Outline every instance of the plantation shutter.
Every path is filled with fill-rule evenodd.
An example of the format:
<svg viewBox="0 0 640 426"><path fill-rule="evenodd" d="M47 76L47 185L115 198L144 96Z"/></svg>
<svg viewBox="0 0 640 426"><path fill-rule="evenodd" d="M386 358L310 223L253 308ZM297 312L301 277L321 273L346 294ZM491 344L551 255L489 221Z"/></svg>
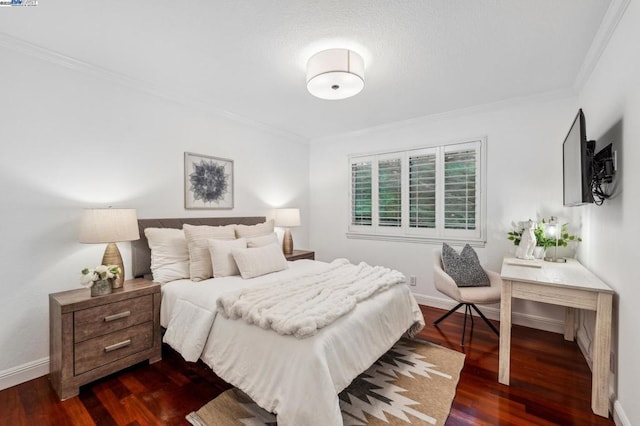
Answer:
<svg viewBox="0 0 640 426"><path fill-rule="evenodd" d="M405 150L354 156L349 157L350 175L350 221L347 235L351 238L374 239L401 241L424 241L485 242L486 225L483 216L486 209L483 168L486 161L486 139L478 139L469 141Z"/></svg>
<svg viewBox="0 0 640 426"><path fill-rule="evenodd" d="M352 185L351 198L351 225L359 225L368 226L372 225L372 161L363 161L361 162L355 162L351 164L351 181Z"/></svg>
<svg viewBox="0 0 640 426"><path fill-rule="evenodd" d="M402 169L400 158L379 160L378 165L378 225L385 227L400 227L402 223L401 187L402 183L402 177L401 173Z"/></svg>
<svg viewBox="0 0 640 426"><path fill-rule="evenodd" d="M433 153L421 155L409 156L409 228L427 228L432 229L436 227L436 155Z"/></svg>
<svg viewBox="0 0 640 426"><path fill-rule="evenodd" d="M477 230L477 219L479 195L478 177L479 143L473 143L462 146L451 146L446 148L444 154L444 228L454 230Z"/></svg>

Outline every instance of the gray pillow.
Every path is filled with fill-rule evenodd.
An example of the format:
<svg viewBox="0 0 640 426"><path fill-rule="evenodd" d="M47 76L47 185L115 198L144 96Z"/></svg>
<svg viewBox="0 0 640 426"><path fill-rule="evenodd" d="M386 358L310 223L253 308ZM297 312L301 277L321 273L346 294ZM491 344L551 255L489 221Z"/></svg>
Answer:
<svg viewBox="0 0 640 426"><path fill-rule="evenodd" d="M480 264L476 253L470 245L466 244L460 254L447 244L443 242L442 255L442 262L444 267L444 271L453 279L458 287L472 287L489 286L490 284L488 276Z"/></svg>

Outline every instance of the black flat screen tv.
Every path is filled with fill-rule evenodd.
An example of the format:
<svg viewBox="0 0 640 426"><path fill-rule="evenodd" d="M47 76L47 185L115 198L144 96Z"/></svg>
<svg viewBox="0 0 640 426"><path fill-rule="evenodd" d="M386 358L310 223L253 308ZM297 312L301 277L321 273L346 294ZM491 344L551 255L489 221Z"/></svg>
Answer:
<svg viewBox="0 0 640 426"><path fill-rule="evenodd" d="M595 141L587 141L585 118L583 111L580 109L570 128L568 133L563 143L563 202L564 206L575 206L594 202L591 188L593 151L595 147Z"/></svg>

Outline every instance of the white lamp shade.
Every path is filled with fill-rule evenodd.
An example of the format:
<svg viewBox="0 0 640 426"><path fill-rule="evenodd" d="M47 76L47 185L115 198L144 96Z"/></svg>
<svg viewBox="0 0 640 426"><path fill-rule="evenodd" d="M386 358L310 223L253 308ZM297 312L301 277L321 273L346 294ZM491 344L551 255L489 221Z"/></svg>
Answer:
<svg viewBox="0 0 640 426"><path fill-rule="evenodd" d="M364 87L364 62L362 58L358 53L345 49L329 49L317 53L308 60L307 67L307 89L313 95L321 99L334 100L344 99L358 94Z"/></svg>
<svg viewBox="0 0 640 426"><path fill-rule="evenodd" d="M549 221L546 225L545 233L550 237L556 238L559 236L560 232L560 223L559 225L558 220L556 217L552 216Z"/></svg>
<svg viewBox="0 0 640 426"><path fill-rule="evenodd" d="M81 221L79 241L82 243L107 243L125 241L132 241L140 238L137 217L135 209L121 209L106 208L102 209L84 209Z"/></svg>
<svg viewBox="0 0 640 426"><path fill-rule="evenodd" d="M300 214L299 209L295 208L289 208L285 209L277 209L275 212L275 225L283 227L291 227L300 226Z"/></svg>

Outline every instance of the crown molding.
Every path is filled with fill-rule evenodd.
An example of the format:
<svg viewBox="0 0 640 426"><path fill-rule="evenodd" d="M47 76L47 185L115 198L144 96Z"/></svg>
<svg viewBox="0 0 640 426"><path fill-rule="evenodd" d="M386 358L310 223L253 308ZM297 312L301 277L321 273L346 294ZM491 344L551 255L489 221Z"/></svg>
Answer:
<svg viewBox="0 0 640 426"><path fill-rule="evenodd" d="M381 132L399 130L407 127L457 118L475 114L487 113L529 104L548 102L561 99L565 99L578 96L573 88L566 88L537 94L510 98L494 102L457 109L435 114L426 115L357 130L336 134L329 135L317 138L311 140L311 143L326 142L333 140L351 138Z"/></svg>
<svg viewBox="0 0 640 426"><path fill-rule="evenodd" d="M204 111L209 114L258 130L289 141L307 145L309 141L306 137L240 115L214 106L205 99L179 94L168 89L137 79L128 76L66 55L0 32L0 46L33 58L44 61L123 86L164 100Z"/></svg>
<svg viewBox="0 0 640 426"><path fill-rule="evenodd" d="M574 88L576 92L580 92L588 80L599 61L610 40L625 12L631 0L612 0L603 19L591 45L586 55L582 65L574 82Z"/></svg>

